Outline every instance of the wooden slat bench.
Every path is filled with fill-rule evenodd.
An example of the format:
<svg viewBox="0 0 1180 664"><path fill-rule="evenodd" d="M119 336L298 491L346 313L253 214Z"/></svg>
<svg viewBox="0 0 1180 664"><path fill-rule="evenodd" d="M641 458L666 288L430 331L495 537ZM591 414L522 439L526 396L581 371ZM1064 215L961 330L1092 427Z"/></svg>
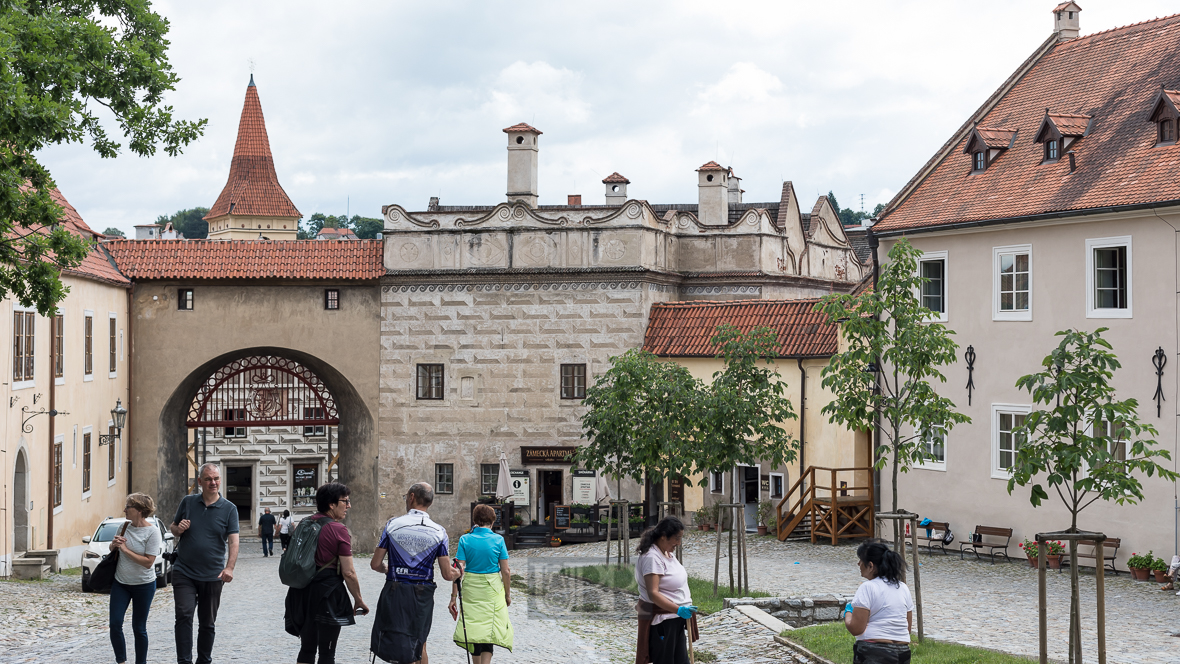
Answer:
<svg viewBox="0 0 1180 664"><path fill-rule="evenodd" d="M1104 542L1104 548L1103 555L1104 567L1117 575L1118 571L1115 566L1115 561L1117 557L1117 552L1121 542L1121 538L1107 538ZM1086 559L1097 562L1096 557L1097 542L1090 540L1080 540L1078 556L1079 560L1079 567L1083 564L1081 560ZM1069 565L1068 543L1066 543L1066 552L1062 557L1062 561L1064 565ZM1087 551L1083 551L1082 546L1087 546L1092 547Z"/></svg>
<svg viewBox="0 0 1180 664"><path fill-rule="evenodd" d="M989 549L989 556L994 565L998 550L1002 554L1006 561L1011 562L1007 552L1013 532L1013 528L1005 528L977 525L972 535L972 541L961 543L960 548L960 558L968 550L972 551L979 560L979 549ZM987 538L1004 539L1002 544L984 541L985 536Z"/></svg>
<svg viewBox="0 0 1180 664"><path fill-rule="evenodd" d="M925 546L932 555L934 549L941 550L944 555L948 554L943 538L949 526L949 522L938 522L932 521L925 526L917 525L918 531L916 534L916 539L919 543L919 548ZM929 538L922 534L928 529L933 533Z"/></svg>

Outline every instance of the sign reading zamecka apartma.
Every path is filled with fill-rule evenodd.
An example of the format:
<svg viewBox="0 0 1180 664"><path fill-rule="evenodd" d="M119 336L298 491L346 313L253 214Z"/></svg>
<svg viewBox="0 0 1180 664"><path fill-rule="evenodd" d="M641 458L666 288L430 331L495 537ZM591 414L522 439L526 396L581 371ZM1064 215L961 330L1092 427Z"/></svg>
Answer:
<svg viewBox="0 0 1180 664"><path fill-rule="evenodd" d="M572 462L572 457L576 452L578 448L574 447L536 446L534 447L524 446L520 448L522 464L531 464L554 463L568 464Z"/></svg>

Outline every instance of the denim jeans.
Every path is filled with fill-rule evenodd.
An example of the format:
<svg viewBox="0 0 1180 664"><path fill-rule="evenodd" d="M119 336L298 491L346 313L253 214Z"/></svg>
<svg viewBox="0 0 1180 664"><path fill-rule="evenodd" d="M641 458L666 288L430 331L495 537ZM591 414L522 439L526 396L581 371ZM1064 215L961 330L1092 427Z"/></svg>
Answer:
<svg viewBox="0 0 1180 664"><path fill-rule="evenodd" d="M173 590L175 605L175 638L178 664L191 664L193 645L193 618L195 612L199 621L197 644L197 664L211 664L212 659L211 655L215 639L215 623L224 581L195 581L178 572L173 572Z"/></svg>
<svg viewBox="0 0 1180 664"><path fill-rule="evenodd" d="M129 605L133 608L132 625L134 639L136 664L146 664L148 647L147 624L148 615L156 588L155 581L136 585L123 585L117 579L113 581L110 593L110 614L109 619L110 637L114 652L116 662L127 662L126 643L123 630L124 618Z"/></svg>
<svg viewBox="0 0 1180 664"><path fill-rule="evenodd" d="M274 551L274 539L273 534L261 534L260 537L261 538L264 556L273 555Z"/></svg>

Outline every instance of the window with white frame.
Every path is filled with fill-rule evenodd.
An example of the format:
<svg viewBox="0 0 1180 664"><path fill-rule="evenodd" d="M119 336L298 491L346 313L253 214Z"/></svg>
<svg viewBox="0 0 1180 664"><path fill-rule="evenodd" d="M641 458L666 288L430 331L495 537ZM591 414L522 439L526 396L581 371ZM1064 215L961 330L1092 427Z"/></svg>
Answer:
<svg viewBox="0 0 1180 664"><path fill-rule="evenodd" d="M710 489L711 493L724 493L724 473L721 471L712 471L710 474Z"/></svg>
<svg viewBox="0 0 1180 664"><path fill-rule="evenodd" d="M770 473L770 499L782 499L784 494L785 486L785 475L781 473Z"/></svg>
<svg viewBox="0 0 1180 664"><path fill-rule="evenodd" d="M303 407L303 417L306 420L319 419L325 419L324 407ZM305 425L303 427L303 436L326 436L326 425Z"/></svg>
<svg viewBox="0 0 1180 664"><path fill-rule="evenodd" d="M1086 253L1087 318L1132 318L1131 262L1132 254L1131 236L1086 239Z"/></svg>
<svg viewBox="0 0 1180 664"><path fill-rule="evenodd" d="M227 421L246 420L246 409L222 409L223 420ZM245 438L247 435L247 427L224 427L223 432L223 438Z"/></svg>
<svg viewBox="0 0 1180 664"><path fill-rule="evenodd" d="M108 373L110 378L117 378L117 315L112 312L109 315Z"/></svg>
<svg viewBox="0 0 1180 664"><path fill-rule="evenodd" d="M920 434L919 443L926 457L918 467L935 470L946 470L946 432L944 427L940 426L924 427Z"/></svg>
<svg viewBox="0 0 1180 664"><path fill-rule="evenodd" d="M1032 245L1017 245L993 248L993 269L994 273L993 294L993 320L1032 321Z"/></svg>
<svg viewBox="0 0 1180 664"><path fill-rule="evenodd" d="M93 375L94 327L93 323L94 317L92 311L86 311L84 318L84 380L93 380Z"/></svg>
<svg viewBox="0 0 1180 664"><path fill-rule="evenodd" d="M14 313L13 343L13 390L34 386L35 350L35 321L36 315L34 311L17 309Z"/></svg>
<svg viewBox="0 0 1180 664"><path fill-rule="evenodd" d="M486 495L495 495L498 486L499 468L499 464L480 464L481 490L481 494Z"/></svg>
<svg viewBox="0 0 1180 664"><path fill-rule="evenodd" d="M920 304L938 315L934 319L943 322L947 321L947 281L948 251L928 251L923 253L919 261L919 275L923 281L920 290Z"/></svg>
<svg viewBox="0 0 1180 664"><path fill-rule="evenodd" d="M1024 441L1024 436L1018 431L1024 424L1028 415L1031 411L1031 407L1026 405L1002 404L992 404L992 478L1008 480L1015 462L1016 455Z"/></svg>
<svg viewBox="0 0 1180 664"><path fill-rule="evenodd" d="M1124 424L1119 421L1113 424L1098 415L1093 423L1092 434L1094 438L1106 439L1107 445L1107 451L1115 461L1125 461L1127 444L1129 437L1129 433Z"/></svg>

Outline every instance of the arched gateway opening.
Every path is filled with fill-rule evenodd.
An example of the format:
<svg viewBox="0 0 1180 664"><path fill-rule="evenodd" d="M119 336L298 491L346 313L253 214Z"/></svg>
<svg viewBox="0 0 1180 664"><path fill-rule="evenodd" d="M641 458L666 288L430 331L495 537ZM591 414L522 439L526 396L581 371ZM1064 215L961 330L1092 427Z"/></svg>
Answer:
<svg viewBox="0 0 1180 664"><path fill-rule="evenodd" d="M349 484L356 499L349 520L359 537L375 517L375 451L373 418L351 383L332 367L310 355L285 349L255 348L224 355L195 369L173 393L162 412L159 483L161 495L173 509L183 495L196 490L196 469L206 461L221 465L223 496L237 506L243 534L255 533L260 514L268 506L275 514L289 509L297 519L315 512L315 488L333 479Z"/></svg>

